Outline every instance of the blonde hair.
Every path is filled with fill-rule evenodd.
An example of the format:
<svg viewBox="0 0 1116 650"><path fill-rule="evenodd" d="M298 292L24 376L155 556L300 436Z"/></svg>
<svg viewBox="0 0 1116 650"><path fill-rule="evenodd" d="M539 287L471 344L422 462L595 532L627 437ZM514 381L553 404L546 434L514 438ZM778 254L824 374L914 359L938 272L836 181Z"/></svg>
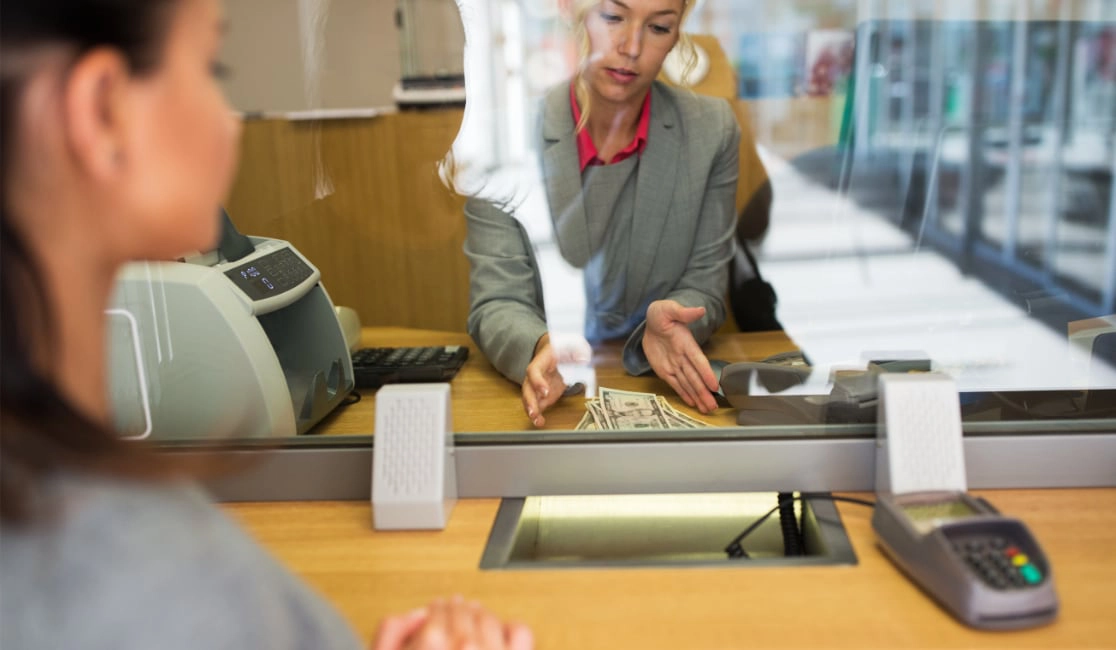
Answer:
<svg viewBox="0 0 1116 650"><path fill-rule="evenodd" d="M591 54L586 19L590 11L600 6L604 0L574 0L571 24L577 52L578 69L574 78L574 93L581 113L580 118L575 127L575 132L580 132L587 124L591 110L588 86L582 74ZM691 0L682 0L682 12L678 23L679 37L672 51L677 50L683 63L681 77L683 86L685 81L697 64L698 56L692 41L682 29L695 2Z"/></svg>

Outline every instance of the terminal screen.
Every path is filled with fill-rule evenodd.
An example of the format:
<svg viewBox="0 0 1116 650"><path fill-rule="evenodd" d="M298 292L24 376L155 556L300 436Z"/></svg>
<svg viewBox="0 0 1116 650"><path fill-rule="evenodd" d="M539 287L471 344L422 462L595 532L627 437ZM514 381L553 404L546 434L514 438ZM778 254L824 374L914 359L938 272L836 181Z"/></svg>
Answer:
<svg viewBox="0 0 1116 650"><path fill-rule="evenodd" d="M942 523L968 518L979 514L967 503L961 499L949 499L949 500L921 503L900 504L900 507L919 532L924 534L929 532Z"/></svg>

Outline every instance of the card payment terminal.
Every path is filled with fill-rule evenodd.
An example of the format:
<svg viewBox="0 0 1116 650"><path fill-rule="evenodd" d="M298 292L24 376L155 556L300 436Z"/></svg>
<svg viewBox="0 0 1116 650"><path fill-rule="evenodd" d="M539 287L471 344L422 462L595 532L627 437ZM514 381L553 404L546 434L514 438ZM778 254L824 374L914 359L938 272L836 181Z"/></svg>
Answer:
<svg viewBox="0 0 1116 650"><path fill-rule="evenodd" d="M931 373L918 375L880 374L876 479L877 499L871 522L883 550L902 571L958 619L971 626L986 629L1012 629L1036 626L1052 621L1059 610L1050 563L1027 527L1019 520L1001 515L990 503L967 493L958 393L951 379Z"/></svg>
<svg viewBox="0 0 1116 650"><path fill-rule="evenodd" d="M961 621L974 627L990 629L1011 629L1041 625L1054 619L1058 606L1050 566L1040 546L1021 521L1001 515L986 502L963 492L929 492L911 494L878 496L871 522L887 555L913 580Z"/></svg>

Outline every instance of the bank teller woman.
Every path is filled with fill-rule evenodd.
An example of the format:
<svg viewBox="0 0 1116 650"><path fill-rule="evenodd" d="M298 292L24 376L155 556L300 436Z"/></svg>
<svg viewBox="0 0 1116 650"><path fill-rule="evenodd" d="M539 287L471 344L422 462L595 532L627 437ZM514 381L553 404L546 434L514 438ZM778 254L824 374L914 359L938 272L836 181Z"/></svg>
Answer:
<svg viewBox="0 0 1116 650"><path fill-rule="evenodd" d="M707 413L715 409L716 378L700 346L725 320L728 264L733 252L734 209L740 129L727 102L675 88L656 80L670 50L682 47L683 60L694 60L692 46L680 31L694 0L574 0L573 23L580 64L574 78L547 91L542 103L538 143L547 201L559 250L569 263L584 270L587 303L585 333L590 342L624 338L623 364L631 375L652 371L667 382L687 404ZM468 230L464 249L471 262L471 305L467 328L482 352L504 376L522 384L522 404L535 426L546 424L543 412L560 398L566 388L558 371L559 354L548 333L538 269L524 229L508 212L491 203L473 199L466 202Z"/></svg>
<svg viewBox="0 0 1116 650"><path fill-rule="evenodd" d="M0 646L6 650L50 648L214 648L323 649L367 647L328 604L257 545L188 480L194 469L135 443L122 441L112 430L106 382L104 313L119 265L134 259L173 259L185 251L211 249L217 234L216 208L228 190L235 167L238 126L216 80L223 21L218 0L5 0L0 31L0 210L0 340L2 344L2 389L0 393ZM461 599L443 599L410 613L383 619L374 648L529 648L530 634Z"/></svg>

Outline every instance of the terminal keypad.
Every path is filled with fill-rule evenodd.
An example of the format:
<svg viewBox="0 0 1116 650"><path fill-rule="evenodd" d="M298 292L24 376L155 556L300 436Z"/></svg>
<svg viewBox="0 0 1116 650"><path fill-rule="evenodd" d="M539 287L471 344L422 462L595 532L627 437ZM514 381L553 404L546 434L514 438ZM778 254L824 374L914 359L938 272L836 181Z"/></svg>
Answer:
<svg viewBox="0 0 1116 650"><path fill-rule="evenodd" d="M986 584L998 590L1026 588L1040 584L1044 578L1042 572L1021 549L1008 538L997 536L974 536L952 541L953 549L972 571Z"/></svg>

